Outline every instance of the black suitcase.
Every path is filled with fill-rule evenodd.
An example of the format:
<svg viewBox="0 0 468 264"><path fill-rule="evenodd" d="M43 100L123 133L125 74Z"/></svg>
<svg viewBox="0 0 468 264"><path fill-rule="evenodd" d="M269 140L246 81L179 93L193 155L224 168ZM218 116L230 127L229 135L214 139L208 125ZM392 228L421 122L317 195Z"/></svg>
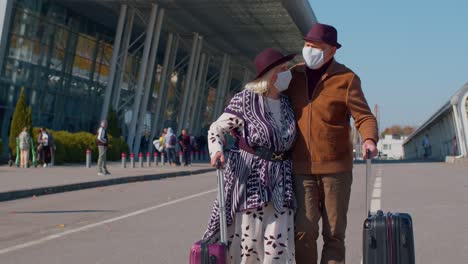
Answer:
<svg viewBox="0 0 468 264"><path fill-rule="evenodd" d="M371 161L369 158L366 163L366 209L368 217L364 222L363 235L363 264L414 264L415 260L414 241L412 219L410 215L405 213L385 213L380 210L373 214L370 213L368 202L368 188L367 183L369 182ZM368 153L367 157L371 156Z"/></svg>

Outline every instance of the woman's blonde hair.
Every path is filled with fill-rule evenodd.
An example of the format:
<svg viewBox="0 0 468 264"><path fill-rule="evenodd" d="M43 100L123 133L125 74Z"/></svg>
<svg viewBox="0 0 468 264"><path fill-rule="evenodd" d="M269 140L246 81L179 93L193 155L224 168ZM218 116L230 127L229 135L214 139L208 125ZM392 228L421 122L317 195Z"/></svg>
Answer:
<svg viewBox="0 0 468 264"><path fill-rule="evenodd" d="M281 64L273 68L259 78L247 83L245 86L245 89L250 90L256 93L261 95L265 95L268 91L270 81L274 72L274 70L285 65L286 64Z"/></svg>

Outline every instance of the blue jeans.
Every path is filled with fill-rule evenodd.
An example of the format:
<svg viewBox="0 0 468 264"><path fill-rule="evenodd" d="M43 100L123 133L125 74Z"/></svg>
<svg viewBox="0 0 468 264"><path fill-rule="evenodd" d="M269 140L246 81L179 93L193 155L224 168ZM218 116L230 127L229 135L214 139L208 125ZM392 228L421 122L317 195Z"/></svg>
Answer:
<svg viewBox="0 0 468 264"><path fill-rule="evenodd" d="M176 164L177 164L176 159L175 161L176 157L175 148L166 148L167 157L169 164L175 163Z"/></svg>

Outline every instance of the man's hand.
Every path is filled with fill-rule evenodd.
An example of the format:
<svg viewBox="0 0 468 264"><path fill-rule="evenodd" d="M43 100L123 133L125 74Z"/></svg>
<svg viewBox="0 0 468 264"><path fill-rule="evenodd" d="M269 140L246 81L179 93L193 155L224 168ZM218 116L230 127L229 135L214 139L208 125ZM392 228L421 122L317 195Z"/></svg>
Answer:
<svg viewBox="0 0 468 264"><path fill-rule="evenodd" d="M225 158L223 152L218 151L212 158L211 161L211 165L214 167L216 167L216 164L217 160L220 160L221 164L221 167L224 168L225 160Z"/></svg>
<svg viewBox="0 0 468 264"><path fill-rule="evenodd" d="M367 139L363 144L362 146L363 158L365 160L369 158L371 159L376 156L377 156L378 152L377 148L373 140ZM367 150L370 150L371 154L371 157L367 157Z"/></svg>

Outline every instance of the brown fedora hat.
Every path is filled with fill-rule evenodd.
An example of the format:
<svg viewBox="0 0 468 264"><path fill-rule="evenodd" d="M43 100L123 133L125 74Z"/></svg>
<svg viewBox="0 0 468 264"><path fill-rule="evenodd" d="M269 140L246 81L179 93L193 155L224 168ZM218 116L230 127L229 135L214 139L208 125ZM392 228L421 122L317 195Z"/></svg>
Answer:
<svg viewBox="0 0 468 264"><path fill-rule="evenodd" d="M257 55L254 62L257 74L255 78L256 80L265 74L270 70L277 66L292 60L297 55L295 54L284 55L279 51L272 48L267 48Z"/></svg>
<svg viewBox="0 0 468 264"><path fill-rule="evenodd" d="M303 39L307 41L316 41L325 43L334 46L338 49L342 46L337 41L337 31L333 26L319 23L316 23L307 34Z"/></svg>

